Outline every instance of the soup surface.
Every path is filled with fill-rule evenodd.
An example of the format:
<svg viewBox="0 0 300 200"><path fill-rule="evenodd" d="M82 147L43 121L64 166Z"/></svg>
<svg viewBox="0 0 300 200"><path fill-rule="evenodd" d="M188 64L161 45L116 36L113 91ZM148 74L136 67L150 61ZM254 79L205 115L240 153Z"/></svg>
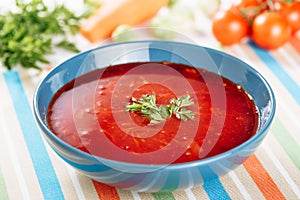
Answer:
<svg viewBox="0 0 300 200"><path fill-rule="evenodd" d="M181 64L163 62L159 63L147 62L138 62L112 66L95 70L77 78L63 86L55 95L49 105L47 116L47 122L50 129L60 138L69 144L81 150L97 156L120 161L147 164L159 164L180 163L193 161L216 155L236 147L254 135L258 127L258 112L252 99L240 86L215 73ZM171 99L181 97L188 94L194 103L186 108L194 113L194 118L184 121L177 118L173 115L160 123L154 124L150 123L149 119L138 112L129 112L126 108L132 101L132 97L139 100L144 94L148 95L155 94L158 105L166 105L170 103Z"/></svg>

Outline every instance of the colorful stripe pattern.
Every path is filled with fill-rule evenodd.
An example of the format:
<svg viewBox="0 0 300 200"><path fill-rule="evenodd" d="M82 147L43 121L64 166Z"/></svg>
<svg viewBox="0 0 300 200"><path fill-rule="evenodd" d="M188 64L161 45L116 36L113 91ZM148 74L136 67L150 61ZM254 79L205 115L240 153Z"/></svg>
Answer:
<svg viewBox="0 0 300 200"><path fill-rule="evenodd" d="M253 66L264 75L274 89L278 104L275 120L269 134L257 152L241 166L223 177L208 181L201 185L186 190L160 193L139 193L132 191L126 191L91 180L75 171L63 162L42 139L33 117L31 105L34 90L37 82L35 77L26 71L19 72L15 71L3 72L0 78L0 138L1 142L0 149L0 199L110 199L114 200L123 199L152 199L156 200L183 199L300 199L300 126L298 121L300 110L300 79L296 78L300 71L300 40L294 37L290 42L279 50L268 52L258 48L252 43L225 48L225 51L244 60Z"/></svg>
<svg viewBox="0 0 300 200"><path fill-rule="evenodd" d="M40 134L34 118L22 84L18 74L16 71L12 71L4 73L4 77L13 105L15 109L20 127L22 130L25 141L38 179L44 198L48 199L52 198L59 199L63 199L63 195L57 178L48 154L45 147ZM57 191L54 193L50 191Z"/></svg>

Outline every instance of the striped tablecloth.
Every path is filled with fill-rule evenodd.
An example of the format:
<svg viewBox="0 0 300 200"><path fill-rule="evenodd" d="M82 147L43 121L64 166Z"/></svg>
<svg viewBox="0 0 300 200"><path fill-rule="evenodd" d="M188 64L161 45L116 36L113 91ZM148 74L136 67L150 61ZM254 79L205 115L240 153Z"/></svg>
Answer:
<svg viewBox="0 0 300 200"><path fill-rule="evenodd" d="M258 70L268 81L274 90L277 101L277 111L275 120L267 137L256 153L241 166L223 177L205 183L189 189L162 193L139 193L132 191L126 191L108 186L90 179L73 170L57 156L43 140L32 113L32 102L34 90L41 79L47 72L39 73L29 70L22 70L4 71L2 66L0 78L0 200L11 199L102 199L106 200L121 199L149 200L154 199L239 199L286 199L293 200L300 199L300 72L300 37L294 37L284 46L278 50L270 51L263 50L250 43L241 44L224 48L224 51L242 59Z"/></svg>

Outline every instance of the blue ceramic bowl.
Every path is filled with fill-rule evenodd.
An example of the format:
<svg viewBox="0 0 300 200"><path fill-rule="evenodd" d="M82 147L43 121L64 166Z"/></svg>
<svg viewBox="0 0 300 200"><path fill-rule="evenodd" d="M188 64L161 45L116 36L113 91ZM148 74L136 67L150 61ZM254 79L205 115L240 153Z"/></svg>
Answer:
<svg viewBox="0 0 300 200"><path fill-rule="evenodd" d="M250 156L255 151L266 135L269 129L275 113L275 100L273 92L266 80L254 69L242 61L225 53L215 50L189 44L163 41L137 41L139 42L120 43L101 47L85 52L81 53L57 66L42 80L37 89L34 98L34 112L38 123L42 131L43 136L57 154L67 163L85 175L95 180L117 187L131 190L152 192L161 191L168 191L183 188L191 187L217 177L224 175L238 166ZM142 62L145 61L167 61L186 64L203 68L221 75L240 85L252 96L259 111L259 128L256 134L248 140L237 147L226 152L212 157L197 161L179 164L161 165L148 165L120 162L112 160L96 157L76 149L63 141L59 138L47 127L46 118L46 112L51 99L58 89L68 82L77 77L94 69L116 64L134 62Z"/></svg>

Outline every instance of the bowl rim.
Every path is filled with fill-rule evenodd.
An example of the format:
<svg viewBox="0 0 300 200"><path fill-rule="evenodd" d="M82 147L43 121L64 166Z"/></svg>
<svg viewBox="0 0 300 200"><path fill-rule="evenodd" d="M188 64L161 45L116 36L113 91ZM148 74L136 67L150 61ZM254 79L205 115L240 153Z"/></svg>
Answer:
<svg viewBox="0 0 300 200"><path fill-rule="evenodd" d="M142 40L138 41L133 41L108 44L100 46L78 53L75 55L58 64L52 69L48 73L38 84L35 90L33 98L33 109L36 120L44 133L65 149L69 151L73 152L81 157L84 157L88 159L95 159L95 158L103 164L108 162L120 165L124 167L147 168L157 167L161 167L166 168L170 170L174 170L184 168L204 165L212 163L223 158L229 157L233 154L248 146L265 137L275 116L276 108L276 101L274 92L271 87L267 80L255 69L247 63L240 59L222 51L215 49L194 44L188 43L171 41L151 40ZM71 60L97 50L109 48L115 46L127 45L134 44L145 44L147 43L155 43L163 45L182 45L187 47L190 46L196 48L203 48L208 51L214 52L231 59L241 63L252 73L257 75L259 79L263 82L270 96L270 100L269 101L271 105L270 115L269 116L263 127L262 127L251 137L247 140L241 144L229 150L219 154L206 158L194 161L187 162L181 163L159 164L147 164L133 163L121 161L113 160L106 158L96 156L80 150L76 148L64 141L58 137L49 129L44 121L39 114L39 110L37 101L39 97L40 93L41 87L45 81L60 69L60 67Z"/></svg>

